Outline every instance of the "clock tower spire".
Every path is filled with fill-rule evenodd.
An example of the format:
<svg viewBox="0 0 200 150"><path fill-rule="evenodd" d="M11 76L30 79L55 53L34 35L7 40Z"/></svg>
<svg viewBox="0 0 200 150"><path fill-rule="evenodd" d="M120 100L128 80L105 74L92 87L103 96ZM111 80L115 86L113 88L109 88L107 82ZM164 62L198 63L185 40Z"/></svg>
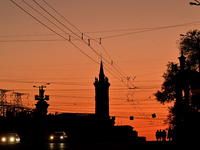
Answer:
<svg viewBox="0 0 200 150"><path fill-rule="evenodd" d="M95 78L95 84L94 82L95 90L95 113L98 117L105 118L105 119L109 118L109 89L110 83L108 82L108 78L106 77L105 76L103 68L103 64L101 60L100 66L99 79L97 78Z"/></svg>

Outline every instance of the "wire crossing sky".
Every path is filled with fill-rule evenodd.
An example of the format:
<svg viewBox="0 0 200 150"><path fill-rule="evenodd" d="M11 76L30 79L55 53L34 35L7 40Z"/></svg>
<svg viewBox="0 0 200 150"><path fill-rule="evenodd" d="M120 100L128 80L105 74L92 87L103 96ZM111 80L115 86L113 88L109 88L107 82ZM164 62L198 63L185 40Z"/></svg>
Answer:
<svg viewBox="0 0 200 150"><path fill-rule="evenodd" d="M122 80L112 73L111 74L110 70L113 71L109 66L106 66L110 69L105 68L109 73L119 80L120 80L128 87L124 81L123 82L123 78L127 78L129 77L122 75L124 74L123 70L121 74L121 69L117 66L119 69L119 70L113 65L113 61L111 59L111 63L107 60L101 55L97 52L96 51L95 49L90 46L90 43L86 43L85 40L77 35L77 34L66 26L60 21L49 12L43 7L40 4L33 0L37 5L49 15L60 24L68 30L79 38L81 38L85 44L89 44L88 45L100 59L102 59L109 64L111 64L114 69L123 77ZM96 61L84 52L78 46L71 42L70 36L68 33L69 37L69 39L66 38L51 28L35 17L19 5L15 2L11 0L11 2L12 2L18 7L31 17L53 32L64 39L64 40L68 41L73 45L86 56L92 60L96 63L99 63ZM38 13L43 17L49 21L51 23L61 30L66 34L67 34L67 33L54 23L48 19L48 18L43 15L33 7L23 0L22 0L23 2ZM109 57L110 59L110 57L105 48L102 45L102 47L106 53ZM48 6L49 6L55 11L48 3L44 1ZM72 25L77 31L77 28L73 25L70 22L70 25ZM130 82L131 85L134 86L130 81L130 80L127 79L127 82ZM57 13L61 16L57 11L55 12ZM131 87L134 88L136 88L135 87ZM67 21L68 22L69 24L69 21ZM78 31L80 32L79 29ZM83 32L82 35L83 37ZM89 38L88 41L90 40ZM66 18L65 20L67 20ZM131 88L130 86L129 88Z"/></svg>
<svg viewBox="0 0 200 150"><path fill-rule="evenodd" d="M99 73L99 64L102 59L105 69L104 71L111 84L109 97L110 101L110 116L116 116L116 125L121 124L128 124L133 126L138 132L140 136L146 136L148 141L155 139L155 131L159 129L166 129L163 120L167 118L168 107L173 104L166 105L162 105L157 102L153 94L160 88L163 81L162 75L166 69L166 65L168 61L178 62L179 52L177 44L181 34L183 34L190 30L199 28L200 18L197 17L200 12L199 7L191 7L188 0L167 1L149 0L138 1L133 0L100 1L62 0L56 1L50 0L46 1L34 0L14 0L10 1L0 1L0 6L1 20L0 27L1 73L0 77L1 89L14 90L21 93L29 93L29 107L35 107L34 95L38 94L37 89L33 89L32 86L47 83L52 83L46 89L46 94L50 95L49 108L49 113L60 112L77 112L94 113L94 79ZM134 116L134 121L129 120L129 116ZM151 117L155 112L156 118Z"/></svg>

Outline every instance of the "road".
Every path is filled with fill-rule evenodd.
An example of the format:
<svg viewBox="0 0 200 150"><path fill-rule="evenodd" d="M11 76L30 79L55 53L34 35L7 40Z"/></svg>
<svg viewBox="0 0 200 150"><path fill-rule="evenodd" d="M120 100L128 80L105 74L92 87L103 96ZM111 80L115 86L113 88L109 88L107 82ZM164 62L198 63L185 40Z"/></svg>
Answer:
<svg viewBox="0 0 200 150"><path fill-rule="evenodd" d="M149 149L151 148L156 149L172 149L181 148L178 146L177 148L177 146L175 147L174 143L166 142L147 142L143 143L53 143L35 144L21 144L23 143L18 144L14 144L8 145L4 144L0 144L0 150L40 150L38 149L45 150L131 150L136 149L134 150Z"/></svg>

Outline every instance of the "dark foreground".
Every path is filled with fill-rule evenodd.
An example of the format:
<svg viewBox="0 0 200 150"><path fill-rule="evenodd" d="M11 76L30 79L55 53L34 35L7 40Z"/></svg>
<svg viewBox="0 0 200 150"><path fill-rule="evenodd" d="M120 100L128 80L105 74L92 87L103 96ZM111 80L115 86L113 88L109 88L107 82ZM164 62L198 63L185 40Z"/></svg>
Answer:
<svg viewBox="0 0 200 150"><path fill-rule="evenodd" d="M5 144L0 144L0 150L36 150L40 149L45 150L131 150L152 149L175 149L184 148L184 145L186 145L186 143L180 143L179 144L170 142L145 142L141 143L53 143L35 144L22 144L24 143L7 145ZM191 144L189 143L187 143L187 144Z"/></svg>

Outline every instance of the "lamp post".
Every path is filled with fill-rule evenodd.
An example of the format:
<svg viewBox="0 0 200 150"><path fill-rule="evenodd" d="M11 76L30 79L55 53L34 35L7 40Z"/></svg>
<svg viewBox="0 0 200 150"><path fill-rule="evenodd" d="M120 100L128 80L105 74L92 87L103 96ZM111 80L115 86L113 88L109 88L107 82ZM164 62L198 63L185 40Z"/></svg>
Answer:
<svg viewBox="0 0 200 150"><path fill-rule="evenodd" d="M47 83L45 84L40 86L36 86L34 85L33 87L39 88L39 95L35 95L35 100L41 101L48 100L49 100L49 96L47 95L46 94L44 98L44 92L45 90L43 89L47 87L44 85L48 85L51 83Z"/></svg>
<svg viewBox="0 0 200 150"><path fill-rule="evenodd" d="M38 130L40 137L40 139L39 140L43 142L46 140L47 134L47 116L46 118L47 113L47 109L49 105L46 101L50 100L49 99L49 95L44 95L45 90L43 89L47 87L44 85L48 85L51 83L48 83L40 86L32 86L38 88L39 88L39 95L35 95L35 100L39 101L35 104L36 106L36 116L37 120L36 118L38 125Z"/></svg>

